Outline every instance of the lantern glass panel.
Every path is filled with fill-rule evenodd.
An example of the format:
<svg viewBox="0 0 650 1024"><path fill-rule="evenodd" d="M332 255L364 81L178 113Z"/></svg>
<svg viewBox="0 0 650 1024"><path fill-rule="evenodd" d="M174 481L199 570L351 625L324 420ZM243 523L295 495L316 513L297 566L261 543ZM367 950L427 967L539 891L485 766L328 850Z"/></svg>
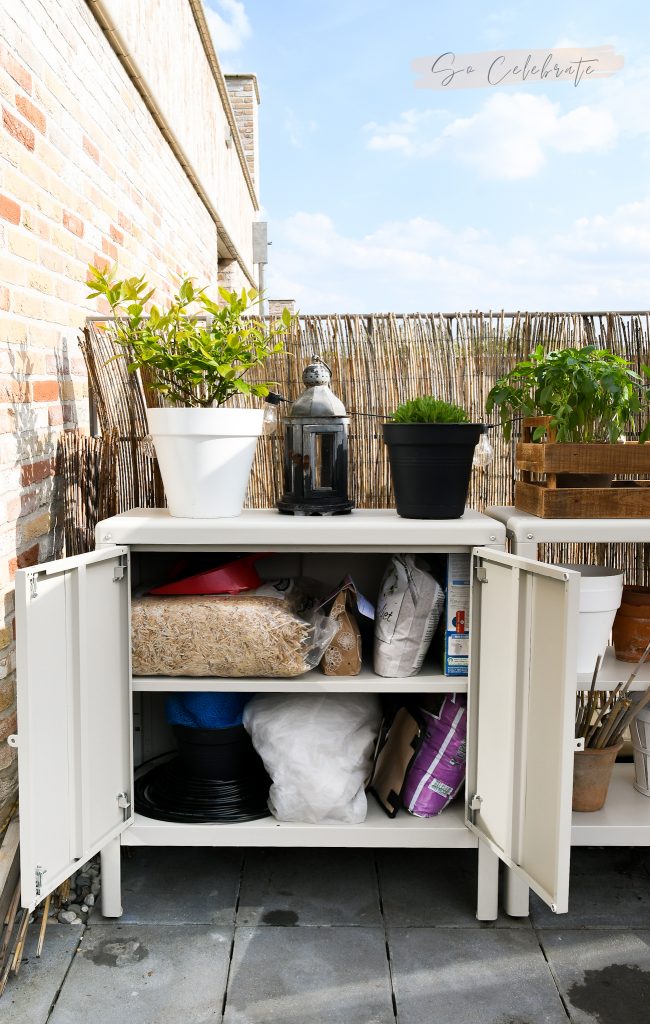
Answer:
<svg viewBox="0 0 650 1024"><path fill-rule="evenodd" d="M333 433L317 433L315 437L314 484L315 489L332 489L334 474L335 440Z"/></svg>

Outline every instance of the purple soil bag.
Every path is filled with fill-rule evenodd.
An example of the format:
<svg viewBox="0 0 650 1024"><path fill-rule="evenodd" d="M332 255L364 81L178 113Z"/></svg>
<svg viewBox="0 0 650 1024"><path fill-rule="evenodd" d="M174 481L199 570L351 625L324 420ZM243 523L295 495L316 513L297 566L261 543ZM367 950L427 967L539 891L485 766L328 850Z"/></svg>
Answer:
<svg viewBox="0 0 650 1024"><path fill-rule="evenodd" d="M440 813L456 795L465 778L467 718L467 701L465 695L453 693L446 697L437 716L421 708L420 713L425 724L425 737L407 773L402 797L404 807L415 816L431 817Z"/></svg>

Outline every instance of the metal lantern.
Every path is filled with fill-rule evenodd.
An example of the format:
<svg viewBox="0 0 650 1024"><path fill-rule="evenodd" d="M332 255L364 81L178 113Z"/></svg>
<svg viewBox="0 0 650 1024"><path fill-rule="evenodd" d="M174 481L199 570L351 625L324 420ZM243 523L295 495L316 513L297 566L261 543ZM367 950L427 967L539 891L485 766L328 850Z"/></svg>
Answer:
<svg viewBox="0 0 650 1024"><path fill-rule="evenodd" d="M304 370L302 379L307 389L292 405L287 417L283 417L285 454L284 461L285 493L277 504L280 512L295 515L329 515L349 513L355 504L348 497L348 436L349 420L344 405L330 389L331 372L323 361L317 358Z"/></svg>

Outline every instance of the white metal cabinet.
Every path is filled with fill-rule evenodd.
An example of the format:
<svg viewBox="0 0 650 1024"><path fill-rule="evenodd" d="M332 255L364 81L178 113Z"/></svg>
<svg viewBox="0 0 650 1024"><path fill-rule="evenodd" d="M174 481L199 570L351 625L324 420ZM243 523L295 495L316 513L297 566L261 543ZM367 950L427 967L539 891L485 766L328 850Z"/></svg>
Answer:
<svg viewBox="0 0 650 1024"><path fill-rule="evenodd" d="M32 908L84 862L122 832L132 821L130 802L132 781L128 548L118 547L18 571L16 581L18 735L9 738L19 749L19 768L22 906Z"/></svg>
<svg viewBox="0 0 650 1024"><path fill-rule="evenodd" d="M495 507L488 510L488 514L505 525L513 554L536 559L539 544L563 542L650 543L650 519L546 519L523 512L513 507ZM633 789L634 769L631 764L617 764L614 768L607 801L601 812L573 813L571 820L571 845L629 846L650 846L650 800ZM631 667L628 663L617 661L613 649L609 647L598 675L600 686L613 688L618 682L627 678ZM506 882L506 906L509 913L519 916L528 915L528 887L508 874ZM567 696L573 701L576 689L587 689L591 682L591 674L579 673L574 670L567 683ZM631 688L644 691L650 683L650 666L645 665ZM570 810L571 793L565 799Z"/></svg>
<svg viewBox="0 0 650 1024"><path fill-rule="evenodd" d="M134 510L97 525L97 552L20 572L17 593L21 809L24 817L22 860L25 905L32 905L83 860L102 848L104 914L120 916L119 844L192 845L479 847L479 918L492 919L497 913L498 856L558 909L565 908L568 874L563 813L569 751L562 746L566 732L565 674L571 661L571 621L577 577L501 553L505 538L504 526L469 510L460 521L403 520L390 510L360 510L341 518L305 519L280 516L272 510L252 510L233 520L175 520L164 510ZM131 814L132 773L131 692L181 690L189 683L193 690L424 692L470 691L468 812L453 807L428 821L402 814L392 822L370 801L368 820L361 825L305 825L267 820L245 824L191 825L155 821ZM291 680L130 678L129 554L201 550L321 553L468 552L474 549L478 573L474 591L470 680L445 676L428 667L417 677L387 681L366 670L358 677L327 677L316 672ZM30 595L34 577L37 589L48 580L58 580L47 609ZM550 660L561 679L550 700L541 685ZM553 770L544 778L541 747L554 735L560 736L552 750ZM541 625L551 615L555 643L546 645ZM42 793L37 781L51 761L56 764ZM47 872L45 886L32 884L37 867ZM543 792L543 827L534 809Z"/></svg>

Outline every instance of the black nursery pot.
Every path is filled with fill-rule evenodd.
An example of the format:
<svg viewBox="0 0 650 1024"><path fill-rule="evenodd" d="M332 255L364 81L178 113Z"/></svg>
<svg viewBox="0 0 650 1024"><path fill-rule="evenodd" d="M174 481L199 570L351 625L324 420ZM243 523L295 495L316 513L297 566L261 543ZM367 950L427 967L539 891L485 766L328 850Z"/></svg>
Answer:
<svg viewBox="0 0 650 1024"><path fill-rule="evenodd" d="M475 447L484 431L484 425L473 423L452 424L420 423L383 423L384 440L388 447L392 479L395 493L397 512L401 517L423 519L454 519L463 516L468 493Z"/></svg>
<svg viewBox="0 0 650 1024"><path fill-rule="evenodd" d="M200 728L178 725L174 725L173 729L178 748L180 763L186 775L196 778L219 780L230 780L248 776L258 765L258 756L254 750L249 736L243 725L214 729Z"/></svg>

